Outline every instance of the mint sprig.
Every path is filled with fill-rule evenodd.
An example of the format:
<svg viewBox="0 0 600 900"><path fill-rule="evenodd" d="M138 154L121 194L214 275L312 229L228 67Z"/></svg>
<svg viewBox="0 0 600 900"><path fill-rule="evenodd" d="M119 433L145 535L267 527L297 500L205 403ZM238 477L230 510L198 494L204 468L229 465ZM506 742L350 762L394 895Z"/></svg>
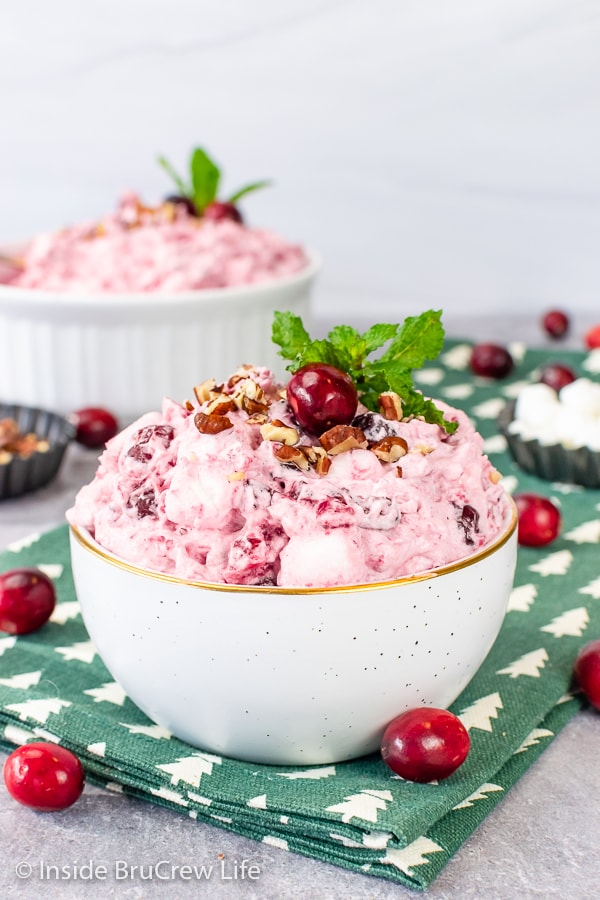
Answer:
<svg viewBox="0 0 600 900"><path fill-rule="evenodd" d="M421 368L426 360L434 360L441 351L444 339L444 331L441 321L441 311L428 310L415 317L407 317L402 324L375 324L362 334L352 326L338 325L330 331L326 339L312 340L300 317L290 312L275 312L272 330L272 339L280 348L279 355L290 361L286 369L293 372L311 362L323 362L345 371L354 381L361 401L368 409L377 410L379 395L386 391L395 391L401 397L404 416L422 416L427 422L441 426L450 434L456 431L458 422L446 420L442 411L413 386L412 371Z"/></svg>
<svg viewBox="0 0 600 900"><path fill-rule="evenodd" d="M192 201L198 215L202 215L207 206L217 201L222 177L222 171L218 165L202 147L196 147L192 152L189 163L189 183L180 177L169 161L163 156L158 157L158 162L167 173L175 184L179 195ZM237 190L221 202L234 205L243 197L250 193L268 186L273 182L266 180L259 180L251 183Z"/></svg>

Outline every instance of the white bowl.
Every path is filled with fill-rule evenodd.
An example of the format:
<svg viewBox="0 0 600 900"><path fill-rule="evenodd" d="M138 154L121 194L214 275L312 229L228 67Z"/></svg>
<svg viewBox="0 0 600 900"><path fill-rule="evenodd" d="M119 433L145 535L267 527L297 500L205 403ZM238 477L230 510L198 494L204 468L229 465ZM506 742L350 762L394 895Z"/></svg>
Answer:
<svg viewBox="0 0 600 900"><path fill-rule="evenodd" d="M107 668L131 699L153 720L187 743L221 755L276 765L319 764L343 761L377 750L386 723L408 708L425 705L447 708L467 685L488 653L500 629L512 587L517 547L517 519L514 505L507 496L505 528L495 543L458 563L393 582L340 588L287 590L275 587L243 587L194 583L140 569L104 551L83 529L71 528L72 568L84 622Z"/></svg>
<svg viewBox="0 0 600 900"><path fill-rule="evenodd" d="M98 406L110 409L125 424L149 409L159 408L165 394L180 402L189 397L202 372L211 372L216 379L228 377L242 362L265 365L282 375L284 366L270 338L274 310L291 311L309 320L311 287L320 268L320 257L309 251L307 266L296 274L269 282L246 286L176 293L96 294L51 292L0 285L0 396L4 401L48 408L66 414L83 407Z"/></svg>

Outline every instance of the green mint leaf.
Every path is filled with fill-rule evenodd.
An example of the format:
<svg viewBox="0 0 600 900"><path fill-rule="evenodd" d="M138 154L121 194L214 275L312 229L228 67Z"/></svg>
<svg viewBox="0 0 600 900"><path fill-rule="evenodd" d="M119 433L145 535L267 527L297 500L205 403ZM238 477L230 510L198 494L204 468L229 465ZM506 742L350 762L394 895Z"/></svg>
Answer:
<svg viewBox="0 0 600 900"><path fill-rule="evenodd" d="M206 207L216 199L221 175L220 169L202 148L196 148L192 154L190 162L190 170L194 204L198 212L202 213Z"/></svg>
<svg viewBox="0 0 600 900"><path fill-rule="evenodd" d="M342 325L333 328L326 337L334 349L340 361L340 365L338 367L352 375L353 371L362 367L365 357L365 343L358 331L350 326Z"/></svg>
<svg viewBox="0 0 600 900"><path fill-rule="evenodd" d="M304 326L300 316L287 312L275 311L272 327L272 341L281 348L278 352L285 359L294 360L311 341L310 337Z"/></svg>
<svg viewBox="0 0 600 900"><path fill-rule="evenodd" d="M399 326L396 324L376 324L367 330L362 336L365 346L365 353L368 354L380 348L389 340L396 336Z"/></svg>
<svg viewBox="0 0 600 900"><path fill-rule="evenodd" d="M238 190L228 198L227 202L234 204L238 202L240 199L248 194L272 185L272 180L261 180L247 185Z"/></svg>
<svg viewBox="0 0 600 900"><path fill-rule="evenodd" d="M381 359L402 363L405 369L411 370L421 368L426 359L435 359L442 349L444 338L444 332L441 322L441 311L430 310L415 317L406 318L399 332L393 340Z"/></svg>
<svg viewBox="0 0 600 900"><path fill-rule="evenodd" d="M161 156L157 160L159 164L164 169L175 184L180 195L184 197L192 197L192 191L190 187L188 187L174 169L166 158Z"/></svg>
<svg viewBox="0 0 600 900"><path fill-rule="evenodd" d="M344 367L344 360L328 340L311 340L296 357L292 364L286 368L294 371L309 363L320 362L333 366L343 371L347 371Z"/></svg>

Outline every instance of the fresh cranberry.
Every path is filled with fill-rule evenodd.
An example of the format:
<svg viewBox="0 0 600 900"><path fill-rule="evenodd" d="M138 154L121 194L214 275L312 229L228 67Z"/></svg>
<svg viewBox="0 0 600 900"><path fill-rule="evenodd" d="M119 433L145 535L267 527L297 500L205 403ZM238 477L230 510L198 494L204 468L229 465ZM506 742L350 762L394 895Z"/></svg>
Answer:
<svg viewBox="0 0 600 900"><path fill-rule="evenodd" d="M23 745L12 752L5 762L3 772L6 787L11 796L20 803L37 811L59 811L68 808L78 800L84 788L85 774L80 760L70 750L50 742L36 742Z"/></svg>
<svg viewBox="0 0 600 900"><path fill-rule="evenodd" d="M474 346L471 354L470 365L474 374L485 377L497 379L505 378L512 371L514 366L514 362L509 352L502 346L492 343L481 343Z"/></svg>
<svg viewBox="0 0 600 900"><path fill-rule="evenodd" d="M387 727L384 733L381 746L381 754L384 761L395 773L408 780L422 783L445 779L458 769L467 757L470 747L470 740L467 730L458 718L447 710L425 707L410 710L395 718Z"/></svg>
<svg viewBox="0 0 600 900"><path fill-rule="evenodd" d="M179 195L170 195L165 198L165 202L185 208L188 215L196 218L198 214L194 203L190 197Z"/></svg>
<svg viewBox="0 0 600 900"><path fill-rule="evenodd" d="M206 206L203 213L203 218L212 221L217 221L230 220L242 224L243 220L241 213L235 205L229 202L217 201L213 201Z"/></svg>
<svg viewBox="0 0 600 900"><path fill-rule="evenodd" d="M567 333L569 329L570 323L568 316L561 310L554 309L545 313L542 319L542 327L551 338L558 339L564 337Z"/></svg>
<svg viewBox="0 0 600 900"><path fill-rule="evenodd" d="M540 382L544 383L558 392L565 386L576 380L576 376L572 369L561 364L556 363L552 363L543 367L540 374Z"/></svg>
<svg viewBox="0 0 600 900"><path fill-rule="evenodd" d="M595 349L600 348L600 324L594 326L588 330L584 337L584 341L585 345L588 349Z"/></svg>
<svg viewBox="0 0 600 900"><path fill-rule="evenodd" d="M18 568L0 574L0 630L12 634L25 634L36 630L46 623L55 608L56 598L54 586L50 578L40 570L35 568Z"/></svg>
<svg viewBox="0 0 600 900"><path fill-rule="evenodd" d="M600 638L589 642L580 650L576 658L573 671L574 676L577 683L592 706L600 711Z"/></svg>
<svg viewBox="0 0 600 900"><path fill-rule="evenodd" d="M70 418L76 429L76 441L87 448L98 449L104 446L106 442L116 435L118 431L118 422L114 415L106 409L94 407L80 409L73 413Z"/></svg>
<svg viewBox="0 0 600 900"><path fill-rule="evenodd" d="M358 403L357 391L353 381L346 373L332 366L322 363L309 363L293 374L287 386L287 400L298 422L305 430L315 434L320 434L336 425L349 424L355 415Z"/></svg>
<svg viewBox="0 0 600 900"><path fill-rule="evenodd" d="M524 493L514 496L518 514L518 542L522 545L532 547L543 546L555 540L560 533L561 525L561 516L557 507L546 497L530 493Z"/></svg>

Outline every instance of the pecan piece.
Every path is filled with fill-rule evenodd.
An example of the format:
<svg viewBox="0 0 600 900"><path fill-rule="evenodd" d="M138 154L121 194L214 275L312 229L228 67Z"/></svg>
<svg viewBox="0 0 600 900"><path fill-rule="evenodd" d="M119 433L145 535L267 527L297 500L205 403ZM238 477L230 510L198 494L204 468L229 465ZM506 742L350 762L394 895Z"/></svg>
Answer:
<svg viewBox="0 0 600 900"><path fill-rule="evenodd" d="M410 448L409 452L414 453L419 453L422 455L427 455L433 452L434 448L426 444L419 443Z"/></svg>
<svg viewBox="0 0 600 900"><path fill-rule="evenodd" d="M396 392L388 391L380 394L378 402L380 412L386 419L398 421L402 419L402 402L400 397Z"/></svg>
<svg viewBox="0 0 600 900"><path fill-rule="evenodd" d="M311 465L319 475L326 475L331 465L331 460L323 447L303 444L298 446L298 449L302 451Z"/></svg>
<svg viewBox="0 0 600 900"><path fill-rule="evenodd" d="M218 394L208 402L205 412L210 415L211 414L223 415L236 410L236 405L231 397L225 394Z"/></svg>
<svg viewBox="0 0 600 900"><path fill-rule="evenodd" d="M250 377L243 377L236 385L236 389L232 396L237 408L242 409L250 415L262 412L266 412L270 404L270 402L260 385Z"/></svg>
<svg viewBox="0 0 600 900"><path fill-rule="evenodd" d="M275 419L262 425L260 429L261 434L264 440L275 441L280 442L286 445L291 446L297 444L299 437L297 430L293 427L287 426L278 419Z"/></svg>
<svg viewBox="0 0 600 900"><path fill-rule="evenodd" d="M202 404L210 399L211 392L216 387L216 382L214 378L212 378L193 387L193 391L198 403Z"/></svg>
<svg viewBox="0 0 600 900"><path fill-rule="evenodd" d="M246 419L246 425L263 425L268 421L268 417L265 413L261 412L256 413L251 415Z"/></svg>
<svg viewBox="0 0 600 900"><path fill-rule="evenodd" d="M388 462L395 462L408 452L408 444L402 437L396 436L388 436L374 444L370 448L381 461Z"/></svg>
<svg viewBox="0 0 600 900"><path fill-rule="evenodd" d="M245 396L242 399L242 409L250 415L253 415L259 413L266 413L270 405L266 399L264 402Z"/></svg>
<svg viewBox="0 0 600 900"><path fill-rule="evenodd" d="M214 413L208 414L199 411L194 417L194 423L199 432L205 434L217 434L234 426L231 421L226 415L219 415Z"/></svg>
<svg viewBox="0 0 600 900"><path fill-rule="evenodd" d="M369 445L362 429L347 425L337 425L322 434L320 438L320 443L329 454L334 455L353 449L364 449Z"/></svg>
<svg viewBox="0 0 600 900"><path fill-rule="evenodd" d="M309 463L306 457L299 448L283 444L275 450L275 456L283 465L292 465L302 470L308 470L309 466Z"/></svg>
<svg viewBox="0 0 600 900"><path fill-rule="evenodd" d="M323 476L327 474L330 468L331 464L331 459L325 454L318 458L315 467L315 471L319 476Z"/></svg>

